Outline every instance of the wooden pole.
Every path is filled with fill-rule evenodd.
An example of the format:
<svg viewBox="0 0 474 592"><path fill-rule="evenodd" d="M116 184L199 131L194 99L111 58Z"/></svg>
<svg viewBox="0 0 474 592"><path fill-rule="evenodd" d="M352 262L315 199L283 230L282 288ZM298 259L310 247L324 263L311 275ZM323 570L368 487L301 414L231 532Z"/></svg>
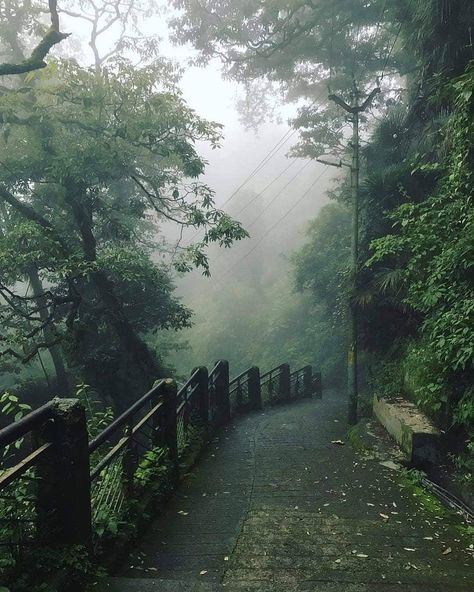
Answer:
<svg viewBox="0 0 474 592"><path fill-rule="evenodd" d="M378 87L372 90L363 103L359 106L359 91L354 81L352 96L352 105L348 105L341 97L333 94L328 97L351 115L352 127L353 131L351 144L352 148L351 178L352 214L351 250L351 293L349 297L349 314L350 318L349 329L347 371L348 397L348 423L353 426L357 421L358 395L358 326L357 309L354 299L355 294L358 268L359 226L359 178L360 172L359 149L359 114L367 109L375 97L380 91ZM341 167L342 163L334 164L334 166Z"/></svg>

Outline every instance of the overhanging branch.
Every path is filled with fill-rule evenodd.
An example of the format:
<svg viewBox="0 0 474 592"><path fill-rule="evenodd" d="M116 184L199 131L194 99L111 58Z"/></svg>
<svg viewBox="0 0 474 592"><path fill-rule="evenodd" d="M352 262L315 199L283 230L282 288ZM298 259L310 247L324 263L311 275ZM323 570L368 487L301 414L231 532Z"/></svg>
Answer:
<svg viewBox="0 0 474 592"><path fill-rule="evenodd" d="M59 29L59 18L57 10L57 0L49 0L49 9L51 17L51 25L48 31L33 50L30 57L17 64L6 63L0 64L0 76L7 75L23 74L32 71L44 68L47 65L44 59L53 46L67 38L70 34L61 33Z"/></svg>

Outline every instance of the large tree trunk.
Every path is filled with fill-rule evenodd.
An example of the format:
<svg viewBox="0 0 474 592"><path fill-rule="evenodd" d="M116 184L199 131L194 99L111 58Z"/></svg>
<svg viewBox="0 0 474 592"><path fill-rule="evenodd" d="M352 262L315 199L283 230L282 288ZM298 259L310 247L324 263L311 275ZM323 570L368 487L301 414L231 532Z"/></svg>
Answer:
<svg viewBox="0 0 474 592"><path fill-rule="evenodd" d="M43 286L36 267L32 264L27 271L31 285L39 310L39 315L44 326L43 331L44 338L46 343L53 342L55 338L54 328L52 323L48 321L48 315L47 300L44 294ZM55 370L57 385L57 393L59 396L66 397L70 394L70 386L61 350L59 344L55 344L48 348Z"/></svg>
<svg viewBox="0 0 474 592"><path fill-rule="evenodd" d="M90 277L97 293L104 305L106 315L118 339L121 360L119 371L112 379L117 386L108 390L115 393L114 404L119 411L135 400L148 389L159 376L159 367L154 357L147 346L139 336L127 317L125 313L121 302L116 294L114 283L103 271L99 270L92 273ZM96 247L96 240L92 230L92 215L84 200L86 199L85 191L70 181L66 186L66 200L70 206L82 240L82 247L85 259L90 262L95 262L97 258Z"/></svg>

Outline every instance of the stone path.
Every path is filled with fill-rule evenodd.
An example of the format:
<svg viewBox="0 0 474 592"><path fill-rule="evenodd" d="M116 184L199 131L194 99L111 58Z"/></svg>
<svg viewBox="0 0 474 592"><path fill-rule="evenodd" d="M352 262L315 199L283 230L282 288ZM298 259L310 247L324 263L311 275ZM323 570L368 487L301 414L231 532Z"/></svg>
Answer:
<svg viewBox="0 0 474 592"><path fill-rule="evenodd" d="M425 496L414 497L412 489L400 487L400 473L380 465L379 459L367 459L356 453L350 445L339 445L331 441L346 439L345 400L330 392L322 401L306 400L242 417L226 428L206 451L201 461L186 478L160 518L151 524L138 549L118 577L110 580L110 592L160 592L233 590L237 591L386 592L474 592L474 562L468 540L459 534L457 517L434 512Z"/></svg>

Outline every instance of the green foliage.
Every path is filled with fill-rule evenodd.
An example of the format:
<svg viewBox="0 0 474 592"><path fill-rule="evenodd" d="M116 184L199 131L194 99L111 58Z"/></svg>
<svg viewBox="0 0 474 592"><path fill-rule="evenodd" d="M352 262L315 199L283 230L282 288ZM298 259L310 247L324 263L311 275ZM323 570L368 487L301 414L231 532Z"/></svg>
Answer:
<svg viewBox="0 0 474 592"><path fill-rule="evenodd" d="M134 480L140 490L145 490L150 487L155 490L163 488L163 483L169 479L169 474L170 466L166 451L162 448L155 446L152 450L147 450L141 458L134 476Z"/></svg>
<svg viewBox="0 0 474 592"><path fill-rule="evenodd" d="M27 562L29 569L13 574L14 579L7 581L10 592L59 592L65 589L87 590L91 589L106 576L105 570L91 561L89 550L82 546L74 545L54 548L48 547L35 547L25 553L23 561Z"/></svg>
<svg viewBox="0 0 474 592"><path fill-rule="evenodd" d="M469 376L473 376L474 344L474 306L472 276L474 256L474 222L472 196L473 179L472 140L474 130L472 116L473 102L471 89L474 83L474 71L472 67L460 78L443 87L443 92L449 91L453 112L442 131L450 148L438 185L431 195L419 203L407 202L389 213L396 232L374 240L372 244L373 254L366 265L372 266L383 261L399 261L402 302L421 315L422 344L410 347L407 353L407 363L411 370L423 367L424 377L416 380L415 396L424 408L436 413L446 406L449 398L448 394L454 387L454 376L461 388L454 392L452 415L454 421L471 431L474 425L474 416L471 401L472 389L462 391L462 385L469 384Z"/></svg>
<svg viewBox="0 0 474 592"><path fill-rule="evenodd" d="M370 452L371 448L363 438L363 427L361 424L357 424L349 429L347 433L347 440L350 445L354 451L360 454L366 454Z"/></svg>
<svg viewBox="0 0 474 592"><path fill-rule="evenodd" d="M190 325L191 312L175 297L170 265L183 272L197 265L208 273L207 247L212 241L227 246L247 235L240 224L215 207L212 190L200 180L205 164L195 148L199 141L218 147L222 126L201 119L186 105L178 89L176 68L161 58L140 69L119 57L100 70L86 70L73 61L57 62L28 77L19 88L11 88L0 97L2 113L0 147L2 162L0 223L4 231L0 234L1 316L7 327L1 354L29 362L38 351L62 343L70 365L101 393L102 398L118 406L134 397L134 390L143 392L161 371L140 335L164 329L178 330ZM204 229L202 241L185 249L167 245L157 225L163 221ZM24 287L33 268L40 284L50 286L32 298ZM157 259L168 260L168 265L155 263Z"/></svg>
<svg viewBox="0 0 474 592"><path fill-rule="evenodd" d="M437 419L441 419L441 412L445 411L449 396L449 384L442 365L437 358L436 352L432 350L432 345L427 338L420 341L413 341L408 344L401 363L400 374L403 378L405 391L409 393L422 410Z"/></svg>
<svg viewBox="0 0 474 592"><path fill-rule="evenodd" d="M368 380L368 386L371 395L374 394L382 398L389 399L399 397L404 394L405 387L402 373L399 361L390 361L390 358L378 364Z"/></svg>
<svg viewBox="0 0 474 592"><path fill-rule="evenodd" d="M0 518L2 525L0 539L0 575L6 573L15 567L19 556L19 550L24 538L28 533L28 527L17 520L18 517L26 519L32 515L33 509L33 503L30 496L31 492L31 484L34 479L34 474L33 470L28 470L24 479L15 482L3 490L0 499ZM16 422L22 419L32 408L28 405L19 401L18 397L6 391L0 397L0 407L1 413L7 420ZM0 453L0 475L13 463L18 450L22 447L24 439L20 438L10 445L3 447Z"/></svg>
<svg viewBox="0 0 474 592"><path fill-rule="evenodd" d="M84 407L86 411L87 428L88 432L89 440L93 439L113 421L114 415L112 408L108 406L104 406L97 393L93 391L90 385L82 383L76 386L76 391L75 395ZM90 462L94 462L95 458L93 455Z"/></svg>
<svg viewBox="0 0 474 592"><path fill-rule="evenodd" d="M468 487L472 488L472 484L474 479L474 440L472 440L467 443L466 452L458 455L451 455L451 459L453 462L455 469L454 477L462 484Z"/></svg>

